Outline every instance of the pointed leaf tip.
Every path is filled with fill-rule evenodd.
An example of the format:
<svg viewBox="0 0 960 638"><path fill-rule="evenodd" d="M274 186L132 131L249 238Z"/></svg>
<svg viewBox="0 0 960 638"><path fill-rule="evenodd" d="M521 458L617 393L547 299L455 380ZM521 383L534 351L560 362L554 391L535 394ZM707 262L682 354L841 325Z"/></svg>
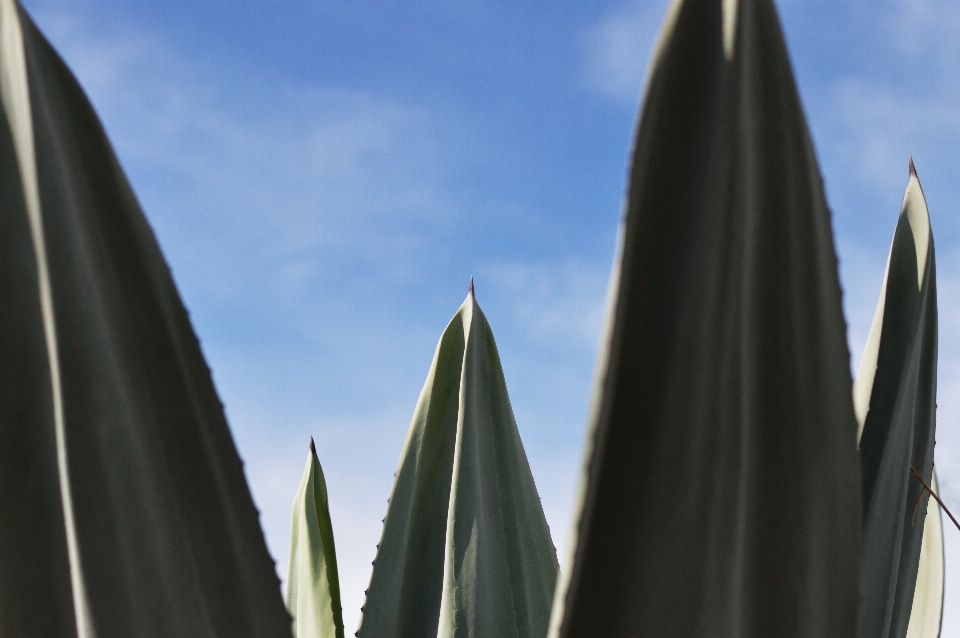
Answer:
<svg viewBox="0 0 960 638"><path fill-rule="evenodd" d="M4 635L164 635L164 627L176 627L174 634L292 638L290 626L254 502L209 369L166 262L94 110L76 78L18 2L0 1L0 70L4 124L0 154L3 164L0 304L3 308L2 363L4 377L0 482L4 487L0 539L0 613ZM135 453L138 481L114 471L114 460L86 453L108 443L120 459ZM56 348L56 334L67 335L76 348L65 358ZM21 416L38 434L16 436ZM149 594L131 574L152 574ZM22 370L13 386L7 383L9 370ZM97 419L102 412L111 414L110 428ZM16 397L16 418L10 419L10 397ZM87 160L103 170L91 173Z"/></svg>
<svg viewBox="0 0 960 638"><path fill-rule="evenodd" d="M569 562L555 599L550 637L638 635L791 634L857 635L858 571L861 509L848 358L844 355L845 329L829 211L774 2L680 0L672 2L650 66L633 151L598 365ZM763 503L762 517L733 511L739 502ZM789 392L767 384L772 370L790 379ZM711 476L741 467L735 479L716 482ZM773 337L761 347L749 333L758 329ZM751 557L748 570L735 558L740 554ZM781 211L790 210L802 224L786 220ZM745 453L751 454L749 467L739 465ZM817 303L795 303L809 294ZM789 465L779 451L790 450Z"/></svg>
<svg viewBox="0 0 960 638"><path fill-rule="evenodd" d="M911 155L909 162L909 174L910 176L918 179L918 177L913 160L912 156Z"/></svg>
<svg viewBox="0 0 960 638"><path fill-rule="evenodd" d="M472 277L468 297L442 334L406 437L387 511L391 523L384 523L360 624L359 638L426 634L428 628L432 636L472 635L546 638L558 567L555 550L509 400L504 374L491 330L473 297L474 285ZM481 561L463 554L463 546Z"/></svg>
<svg viewBox="0 0 960 638"><path fill-rule="evenodd" d="M475 294L474 289L474 280L472 276L471 276L468 290L468 294L473 295Z"/></svg>
<svg viewBox="0 0 960 638"><path fill-rule="evenodd" d="M311 436L310 447L312 455L308 455L292 509L289 563L286 590L286 606L293 623L293 635L302 637L343 638L342 608L334 538L327 497L327 487L316 455L315 442Z"/></svg>

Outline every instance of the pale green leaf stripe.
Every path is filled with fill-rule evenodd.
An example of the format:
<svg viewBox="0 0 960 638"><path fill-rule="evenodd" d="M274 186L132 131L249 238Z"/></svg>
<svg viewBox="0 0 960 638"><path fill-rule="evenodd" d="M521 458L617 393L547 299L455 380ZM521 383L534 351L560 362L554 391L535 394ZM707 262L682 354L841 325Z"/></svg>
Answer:
<svg viewBox="0 0 960 638"><path fill-rule="evenodd" d="M74 505L69 482L61 382L53 303L40 204L32 120L23 37L16 0L0 0L0 94L11 132L22 182L23 197L31 229L49 370L56 437L58 468L65 533L70 565L71 588L78 638L93 638L94 634L81 566L73 512Z"/></svg>
<svg viewBox="0 0 960 638"><path fill-rule="evenodd" d="M362 638L410 638L458 636L482 638L544 638L559 564L510 405L499 356L490 327L471 293L444 331L419 400L400 461L358 634Z"/></svg>
<svg viewBox="0 0 960 638"><path fill-rule="evenodd" d="M320 464L311 441L311 449L308 453L305 469L294 500L292 514L290 550L286 602L288 610L293 617L293 633L296 638L343 638L344 634L336 556L325 481Z"/></svg>
<svg viewBox="0 0 960 638"><path fill-rule="evenodd" d="M945 579L942 519L939 505L931 495L927 504L927 513L924 523L921 551L914 595L906 638L938 638L941 630ZM930 485L934 491L938 490L935 471Z"/></svg>

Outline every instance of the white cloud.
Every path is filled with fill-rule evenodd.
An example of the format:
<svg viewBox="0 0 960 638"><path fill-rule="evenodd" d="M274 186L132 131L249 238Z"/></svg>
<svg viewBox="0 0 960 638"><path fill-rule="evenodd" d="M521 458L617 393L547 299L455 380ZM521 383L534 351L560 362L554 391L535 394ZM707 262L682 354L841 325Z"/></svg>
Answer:
<svg viewBox="0 0 960 638"><path fill-rule="evenodd" d="M899 183L891 183L896 175L905 185L907 158L914 156L922 179L932 170L939 170L933 159L943 156L943 146L960 147L960 112L956 108L960 87L949 86L927 95L891 85L889 81L855 77L838 80L826 93L826 105L818 108L826 114L823 122L827 134L821 134L822 147L831 157L831 163L845 167L844 179L887 190L902 188ZM891 207L899 207L896 199Z"/></svg>
<svg viewBox="0 0 960 638"><path fill-rule="evenodd" d="M256 69L212 68L185 59L148 35L117 28L117 32L90 34L77 19L44 14L43 25L51 24L51 36L93 100L170 260L187 300L198 295L237 304L252 287L290 294L318 285L324 265L348 254L369 269L404 270L404 253L423 231L444 232L458 209L443 197L443 144L456 140L457 134L442 118L411 105L327 86L294 86L277 84Z"/></svg>
<svg viewBox="0 0 960 638"><path fill-rule="evenodd" d="M955 67L960 66L960 62L956 56L960 47L960 3L955 0L886 0L887 10L882 12L885 29L891 45L900 52L909 55L926 57L935 46L938 58L948 66Z"/></svg>
<svg viewBox="0 0 960 638"><path fill-rule="evenodd" d="M640 96L651 51L667 5L667 1L659 0L655 2L633 2L624 7L608 13L583 33L582 44L584 54L583 73L585 81L589 87L612 99L636 104Z"/></svg>
<svg viewBox="0 0 960 638"><path fill-rule="evenodd" d="M609 269L579 260L569 260L562 262L521 262L503 263L493 266L490 273L496 293L512 311L515 325L526 331L534 341L548 345L563 343L586 351L592 354L597 344L605 306L606 283L609 277Z"/></svg>

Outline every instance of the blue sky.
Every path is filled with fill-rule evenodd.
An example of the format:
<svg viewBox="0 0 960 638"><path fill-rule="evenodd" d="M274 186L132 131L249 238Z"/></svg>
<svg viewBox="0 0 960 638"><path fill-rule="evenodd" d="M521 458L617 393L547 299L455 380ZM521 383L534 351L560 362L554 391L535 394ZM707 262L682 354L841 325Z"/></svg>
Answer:
<svg viewBox="0 0 960 638"><path fill-rule="evenodd" d="M290 509L310 435L314 435L330 492L347 628L355 628L402 442L440 332L463 300L470 275L476 277L477 297L496 334L519 426L562 560L568 534L600 323L633 128L649 53L667 1L551 2L332 0L324 2L24 0L25 5L89 93L164 250L214 373L281 576L285 575ZM854 368L865 340L913 154L928 201L937 248L941 331L937 463L945 502L960 511L960 179L960 0L780 0L779 9L832 206ZM944 638L960 635L960 532L946 528L948 575Z"/></svg>

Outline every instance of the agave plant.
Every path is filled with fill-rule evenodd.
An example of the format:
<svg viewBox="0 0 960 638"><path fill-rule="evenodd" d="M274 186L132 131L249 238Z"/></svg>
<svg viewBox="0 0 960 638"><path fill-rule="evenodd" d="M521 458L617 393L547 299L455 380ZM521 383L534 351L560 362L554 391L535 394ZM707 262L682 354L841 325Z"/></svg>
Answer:
<svg viewBox="0 0 960 638"><path fill-rule="evenodd" d="M553 610L550 636L854 637L857 632L860 502L855 420L839 282L828 206L775 9L771 0L675 0L670 8L654 55L635 141L618 260L612 279L608 323L599 367L571 560Z"/></svg>
<svg viewBox="0 0 960 638"><path fill-rule="evenodd" d="M293 633L295 638L344 638L338 571L332 525L329 511L326 485L312 437L305 467L294 501L292 515L290 551L286 599L287 609L293 617Z"/></svg>
<svg viewBox="0 0 960 638"><path fill-rule="evenodd" d="M937 306L934 244L926 202L912 159L909 166L909 180L892 244L877 306L854 386L854 403L859 426L863 482L863 556L861 566L860 630L862 638L902 638L907 635L918 577L922 543L928 542L928 567L932 569L942 551L942 536L938 530L927 537L931 527L940 523L938 514L925 523L927 504L925 482L932 478L936 417ZM935 623L927 616L933 612L932 602L921 604L923 624L939 633L939 617ZM926 588L922 595L936 597L936 590ZM928 574L925 580L936 580L935 574Z"/></svg>
<svg viewBox="0 0 960 638"><path fill-rule="evenodd" d="M493 334L474 296L472 279L468 296L443 333L413 417L400 460L358 632L361 638L394 638L471 636L481 638L542 638L546 632L558 569L556 554L513 414Z"/></svg>
<svg viewBox="0 0 960 638"><path fill-rule="evenodd" d="M290 636L290 624L240 462L207 366L164 259L92 107L70 71L15 0L0 0L0 307L0 504L0 634L7 636Z"/></svg>

